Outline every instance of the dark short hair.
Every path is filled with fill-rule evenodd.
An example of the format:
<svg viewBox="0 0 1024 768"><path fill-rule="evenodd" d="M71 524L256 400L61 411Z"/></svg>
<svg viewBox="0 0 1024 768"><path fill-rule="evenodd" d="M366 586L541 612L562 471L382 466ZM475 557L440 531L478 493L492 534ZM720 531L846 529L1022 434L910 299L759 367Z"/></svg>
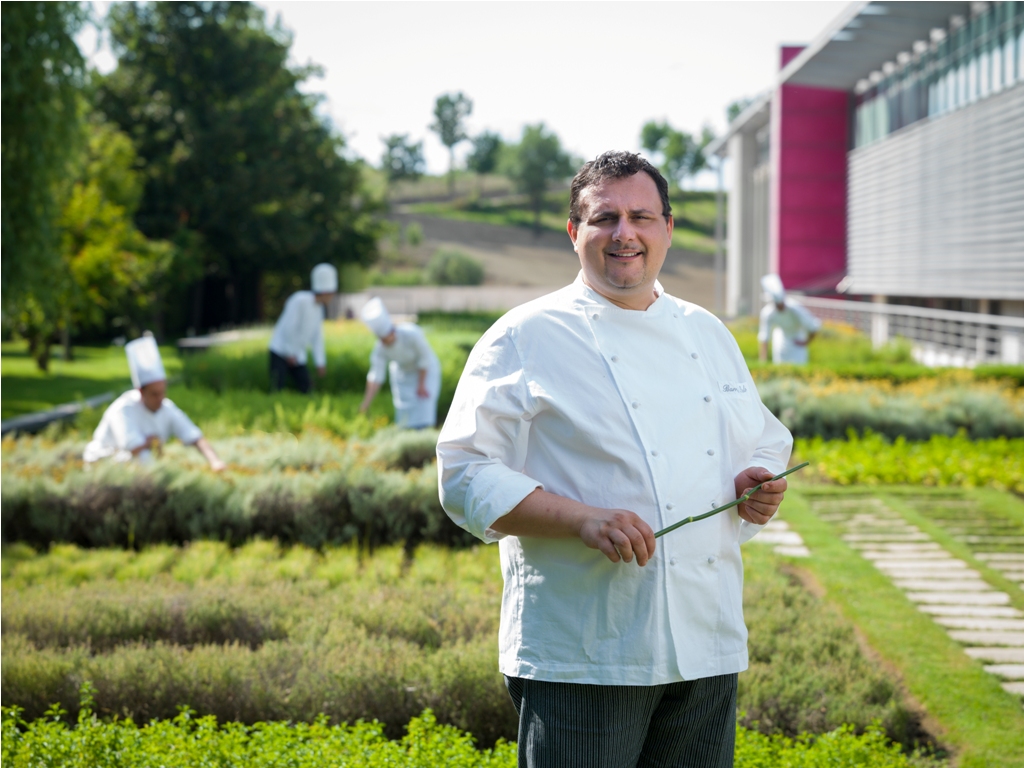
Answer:
<svg viewBox="0 0 1024 768"><path fill-rule="evenodd" d="M654 181L660 196L662 207L662 215L667 219L671 214L671 207L668 192L668 183L658 169L640 155L623 151L608 151L582 166L571 183L570 208L570 219L575 227L582 221L581 200L584 191L609 179L627 178L643 171Z"/></svg>

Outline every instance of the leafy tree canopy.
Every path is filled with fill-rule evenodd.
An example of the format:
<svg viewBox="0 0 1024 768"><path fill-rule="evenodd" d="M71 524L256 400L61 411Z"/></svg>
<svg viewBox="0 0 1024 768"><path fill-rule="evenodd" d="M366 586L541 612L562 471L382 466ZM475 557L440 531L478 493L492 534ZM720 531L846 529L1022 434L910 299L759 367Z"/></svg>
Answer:
<svg viewBox="0 0 1024 768"><path fill-rule="evenodd" d="M454 147L468 137L465 131L464 120L472 113L473 105L472 101L461 92L440 95L436 100L434 111L435 122L430 125L430 129L439 135L441 142L449 149L449 172L448 176L449 194L454 194Z"/></svg>
<svg viewBox="0 0 1024 768"><path fill-rule="evenodd" d="M191 253L199 253L204 280L195 285L192 318L177 318L196 327L257 318L261 276L269 271L303 274L319 261L369 263L376 257L377 222L374 202L362 197L359 169L340 155L344 143L315 112L319 97L302 94L297 87L317 69L287 67L290 38L280 26L267 27L262 10L247 2L183 2L179 3L124 3L113 5L108 21L119 66L99 86L98 107L132 139L144 170L145 186L136 216L139 229L149 237L189 242Z"/></svg>
<svg viewBox="0 0 1024 768"><path fill-rule="evenodd" d="M393 134L382 138L385 148L382 158L382 165L389 182L405 179L414 180L423 174L425 164L422 141L414 143L410 141L408 134Z"/></svg>
<svg viewBox="0 0 1024 768"><path fill-rule="evenodd" d="M507 173L521 192L527 195L534 214L535 229L540 229L540 217L544 202L545 194L550 186L571 176L574 170L572 157L563 150L559 137L541 124L525 126L520 143L507 149Z"/></svg>
<svg viewBox="0 0 1024 768"><path fill-rule="evenodd" d="M497 169L503 145L501 137L496 133L485 131L472 139L473 149L467 160L467 164L469 169L480 175L492 173Z"/></svg>
<svg viewBox="0 0 1024 768"><path fill-rule="evenodd" d="M40 308L52 302L52 292L48 290L47 277L58 262L56 223L60 206L60 183L76 145L78 127L77 94L83 83L84 62L73 38L85 19L85 9L75 2L10 2L0 5L2 52L0 95L2 102L2 204L2 258L3 306L6 314L27 302Z"/></svg>
<svg viewBox="0 0 1024 768"><path fill-rule="evenodd" d="M714 138L714 132L708 127L703 128L701 136L697 138L686 132L677 130L666 122L647 121L641 129L641 145L657 159L660 158L660 169L669 181L679 185L686 178L694 175L708 166L703 150Z"/></svg>

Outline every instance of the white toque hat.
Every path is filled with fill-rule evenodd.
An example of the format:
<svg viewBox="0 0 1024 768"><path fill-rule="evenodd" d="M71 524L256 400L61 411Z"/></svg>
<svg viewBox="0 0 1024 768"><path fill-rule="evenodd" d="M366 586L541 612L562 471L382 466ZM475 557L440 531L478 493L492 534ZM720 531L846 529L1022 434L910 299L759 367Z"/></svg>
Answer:
<svg viewBox="0 0 1024 768"><path fill-rule="evenodd" d="M778 303L782 303L785 299L785 291L780 277L776 274L767 274L761 278L761 286L765 294L766 298Z"/></svg>
<svg viewBox="0 0 1024 768"><path fill-rule="evenodd" d="M363 323L367 325L373 333L379 337L383 337L389 334L394 326L386 308L382 300L378 297L373 297L364 306L360 313L360 317Z"/></svg>
<svg viewBox="0 0 1024 768"><path fill-rule="evenodd" d="M132 383L135 388L139 388L151 383L165 380L166 376L162 361L155 339L151 336L147 335L127 343L124 348L128 361Z"/></svg>
<svg viewBox="0 0 1024 768"><path fill-rule="evenodd" d="M333 265L326 263L322 263L315 266L311 273L311 288L314 293L335 293L338 289L338 274L337 270Z"/></svg>

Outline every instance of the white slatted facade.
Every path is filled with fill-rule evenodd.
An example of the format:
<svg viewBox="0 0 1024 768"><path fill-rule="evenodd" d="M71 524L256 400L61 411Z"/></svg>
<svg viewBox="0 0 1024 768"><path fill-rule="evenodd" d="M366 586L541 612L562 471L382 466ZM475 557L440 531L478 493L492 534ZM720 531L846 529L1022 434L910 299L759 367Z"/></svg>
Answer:
<svg viewBox="0 0 1024 768"><path fill-rule="evenodd" d="M1024 300L1024 83L950 114L918 122L886 138L849 154L848 201L848 272L850 293L896 296L1007 299Z"/></svg>

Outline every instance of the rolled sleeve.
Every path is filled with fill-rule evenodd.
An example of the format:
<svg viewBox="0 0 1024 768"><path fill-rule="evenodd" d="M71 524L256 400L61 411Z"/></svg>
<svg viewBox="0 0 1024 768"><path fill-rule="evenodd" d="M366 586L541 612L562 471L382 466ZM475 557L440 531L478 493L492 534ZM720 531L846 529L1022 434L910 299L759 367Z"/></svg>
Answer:
<svg viewBox="0 0 1024 768"><path fill-rule="evenodd" d="M313 354L314 363L318 368L322 368L326 367L326 357L324 336L323 332L322 321L319 321L316 325L313 340L311 345Z"/></svg>
<svg viewBox="0 0 1024 768"><path fill-rule="evenodd" d="M184 445L191 445L198 441L203 436L202 432L181 409L169 401L165 399L163 407L170 409L170 424L172 435L181 441Z"/></svg>
<svg viewBox="0 0 1024 768"><path fill-rule="evenodd" d="M367 381L372 383L381 384L385 381L387 373L387 360L383 352L383 344L378 340L371 353L369 370L367 376Z"/></svg>
<svg viewBox="0 0 1024 768"><path fill-rule="evenodd" d="M457 389L451 409L440 434L437 449L441 504L453 522L483 541L492 542L503 537L492 529L493 522L508 513L528 495L543 484L522 473L534 404L513 342L504 334L487 334L473 350Z"/></svg>

